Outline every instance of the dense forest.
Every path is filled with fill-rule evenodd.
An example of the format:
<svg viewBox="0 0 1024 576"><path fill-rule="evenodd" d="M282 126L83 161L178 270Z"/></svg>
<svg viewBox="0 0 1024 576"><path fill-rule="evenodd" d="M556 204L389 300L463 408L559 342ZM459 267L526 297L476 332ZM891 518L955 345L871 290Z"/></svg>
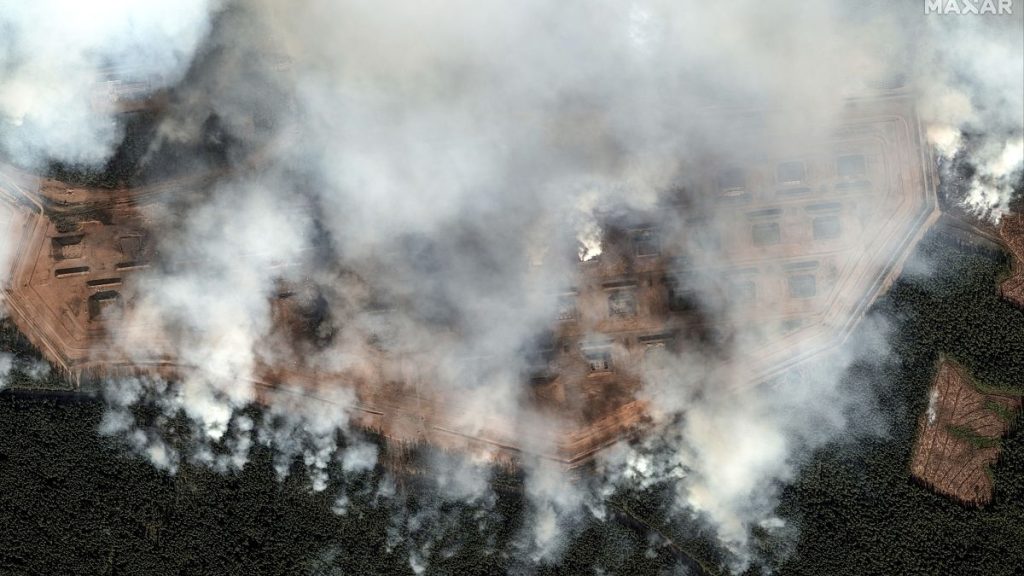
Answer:
<svg viewBox="0 0 1024 576"><path fill-rule="evenodd" d="M863 439L853 445L820 450L806 463L797 481L785 490L780 512L798 525L801 534L791 556L780 562L780 574L807 575L920 574L995 575L1021 574L1024 567L1024 435L1016 428L1003 440L1001 461L993 468L995 491L992 504L980 509L958 504L920 486L910 479L909 464L918 418L926 408L928 387L939 355L944 353L965 366L983 385L1014 394L1024 393L1024 313L998 297L993 284L1007 272L1005 257L974 246L940 230L932 232L918 249L915 268L925 271L905 275L876 306L876 311L900 322L891 344L898 363L881 370L852 371L853 382L876 390L889 422L886 437Z"/></svg>
<svg viewBox="0 0 1024 576"><path fill-rule="evenodd" d="M158 127L165 118L166 110L142 110L121 114L118 118L118 125L123 134L120 142L111 152L111 156L103 165L95 166L57 162L51 162L40 173L72 185L114 189L124 187L140 186L224 167L231 151L238 143L228 134L217 116L211 114L201 126L200 133L195 142L178 142L160 135Z"/></svg>
<svg viewBox="0 0 1024 576"><path fill-rule="evenodd" d="M24 335L19 332L10 318L0 318L0 388L11 387L22 389L34 389L55 391L60 390L70 390L74 388L63 373L51 369L50 365L42 359L40 355Z"/></svg>
<svg viewBox="0 0 1024 576"><path fill-rule="evenodd" d="M135 183L138 178L141 164L156 133L159 116L154 112L144 110L124 114L119 119L119 128L124 132L119 144L114 150L105 164L95 167L57 162L50 163L44 172L47 176L75 185L108 188L124 187Z"/></svg>
<svg viewBox="0 0 1024 576"><path fill-rule="evenodd" d="M344 479L348 510L342 515L332 512L340 486L337 481L323 492L313 493L298 461L287 480L278 481L269 449L256 448L242 474L220 474L202 466L183 465L172 477L96 434L104 410L97 402L32 398L9 394L0 399L0 529L0 574L76 575L99 574L144 575L413 574L409 553L423 549L436 551L428 559L431 574L498 574L521 565L518 536L524 508L521 493L513 488L498 488L495 501L485 508L437 499L431 486L409 478L390 498L381 498L382 483L393 481L378 471ZM653 574L685 563L680 554L642 524L624 517L582 526L560 565L542 566L541 574L593 573L593 566L605 566L609 574ZM498 478L496 483L515 484L517 478Z"/></svg>
<svg viewBox="0 0 1024 576"><path fill-rule="evenodd" d="M661 486L614 495L604 522L590 517L570 532L560 563L531 566L521 553L520 529L528 512L515 475L499 474L493 479L495 501L484 507L446 502L429 482L385 473L383 468L336 480L323 492L313 493L299 460L286 480L277 480L270 450L257 446L243 472L222 474L185 462L173 476L157 470L97 432L105 407L95 399L3 392L0 396L0 573L5 575L162 574L273 575L410 574L425 564L428 574L726 574L724 556L698 521L670 513L671 487ZM992 504L978 510L934 494L911 479L908 466L918 418L927 404L927 389L940 353L956 359L984 384L1016 393L1024 392L1024 313L997 298L994 283L1006 270L1006 258L939 229L930 233L918 248L913 264L871 311L892 319L893 362L853 365L845 384L871 391L884 411L886 433L847 438L808 454L795 481L783 489L779 512L793 529L780 535L756 534L758 562L746 572L803 575L1019 574L1024 564L1024 438L1016 429L1004 440L1001 461L994 467L995 493ZM32 348L6 325L0 325L0 345L27 363L33 356ZM342 489L349 500L344 515L331 511Z"/></svg>

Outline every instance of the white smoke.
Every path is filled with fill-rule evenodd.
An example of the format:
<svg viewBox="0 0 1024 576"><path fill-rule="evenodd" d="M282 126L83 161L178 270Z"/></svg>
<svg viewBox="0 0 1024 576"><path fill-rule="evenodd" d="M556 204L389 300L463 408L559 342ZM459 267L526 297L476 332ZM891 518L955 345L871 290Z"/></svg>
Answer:
<svg viewBox="0 0 1024 576"><path fill-rule="evenodd" d="M166 426L160 426L173 417L175 411L174 395L168 392L167 383L157 379L129 378L117 380L104 388L104 397L108 406L98 430L101 435L119 438L132 451L149 459L157 468L173 473L177 470L181 459L180 454L164 438ZM158 404L161 413L153 424L145 425L137 423L133 408L144 400L149 395L162 399Z"/></svg>
<svg viewBox="0 0 1024 576"><path fill-rule="evenodd" d="M313 399L298 394L281 398L271 406L259 431L259 441L275 451L275 467L280 479L287 476L292 462L296 456L300 456L311 479L314 492L327 489L330 471L335 465L335 458L338 451L338 433L350 433L349 426L348 409L353 403L353 394L345 389L330 391L330 396ZM350 473L372 468L376 462L376 450L361 443L354 443L353 447L342 455L341 471Z"/></svg>
<svg viewBox="0 0 1024 576"><path fill-rule="evenodd" d="M7 312L4 300L9 276L14 256L12 247L15 243L13 236L15 232L11 218L12 210L6 203L5 192L0 188L0 321L6 320ZM0 388L7 386L7 379L13 364L13 358L10 354L0 351Z"/></svg>
<svg viewBox="0 0 1024 576"><path fill-rule="evenodd" d="M0 350L0 391L20 380L21 384L27 383L38 386L46 383L51 371L51 366L47 361L30 358L19 357L6 351ZM0 291L0 321L6 321L6 311L3 300L3 293ZM0 267L0 286L3 286L3 276L4 270ZM0 228L0 235L4 230ZM0 261L2 261L2 254L0 254Z"/></svg>
<svg viewBox="0 0 1024 576"><path fill-rule="evenodd" d="M971 160L976 163L976 172L970 183L967 193L962 202L970 211L997 222L1009 211L1016 185L1020 182L1024 165L1024 139L1018 138L1009 141L987 140L977 149L973 150L970 156Z"/></svg>
<svg viewBox="0 0 1024 576"><path fill-rule="evenodd" d="M7 387L7 379L13 366L13 358L10 354L4 353L0 353L0 389Z"/></svg>
<svg viewBox="0 0 1024 576"><path fill-rule="evenodd" d="M883 365L891 360L887 341L891 328L886 317L874 316L865 319L857 331L855 340L774 381L740 392L729 386L731 374L693 368L700 363L688 358L672 358L650 375L644 394L653 407L656 427L651 439L633 448L620 447L601 456L610 484L643 487L652 482L679 480L679 513L689 510L712 519L722 541L743 559L751 523L781 526L781 520L774 517L775 496L782 483L792 478L798 464L814 449L838 438L841 433L876 434L885 432L877 418L871 392L843 385L847 369L856 362Z"/></svg>
<svg viewBox="0 0 1024 576"><path fill-rule="evenodd" d="M927 135L941 156L950 161L961 152L977 171L968 184L965 197L957 199L971 212L997 222L1008 210L1024 164L1024 89L1024 10L1017 8L1012 15L976 18L934 15L926 19L928 25L918 54L917 81L921 90L921 117L928 124Z"/></svg>
<svg viewBox="0 0 1024 576"><path fill-rule="evenodd" d="M576 221L578 248L578 257L581 262L589 261L600 256L602 252L602 232L599 215L594 212L598 209L597 203L600 197L594 193L581 195L578 201Z"/></svg>
<svg viewBox="0 0 1024 576"><path fill-rule="evenodd" d="M178 83L209 28L211 10L219 3L215 0L158 0L141 3L130 0L103 0L85 3L68 0L45 0L30 2L3 0L0 4L0 62L4 82L0 82L0 150L22 165L33 166L46 159L89 164L103 162L121 136L109 94L121 85L141 85L141 91L152 91Z"/></svg>
<svg viewBox="0 0 1024 576"><path fill-rule="evenodd" d="M928 135L943 155L956 155L967 139L979 175L965 202L996 217L1005 210L1020 157L1020 19L921 19L917 4L866 12L834 2L716 4L654 0L618 3L465 0L394 2L256 0L227 8L214 31L218 57L200 62L169 108L151 158L166 144L199 141L205 120L214 113L239 144L234 176L175 202L153 225L163 264L145 274L115 352L141 360L172 355L182 367L181 382L118 380L106 386L111 409L100 428L172 472L186 457L224 471L242 468L255 441L274 448L278 475L288 475L295 457L303 461L315 490L327 490L332 473L355 474L374 468L378 455L354 430L355 393L344 387L309 388L281 376L282 395L258 397L263 366L283 366L385 379L365 358L368 334L421 361L421 381L437 396L444 419L470 434L489 429L519 440L529 454L548 454L564 423L534 409L521 380L523 347L555 316L555 296L573 284L575 272L558 257L567 245L586 261L602 252L598 213L607 206L651 211L655 199L706 157L742 157L746 144L724 136L722 107L782 109L786 145L813 146L827 138L846 101L868 79L904 74L917 92ZM791 477L800 454L835 438L852 425L848 413L870 402L840 386L841 376L866 345L845 347L802 378L735 393L757 327L740 328L726 368L697 351L676 357L648 376L641 395L651 403L657 442L614 449L601 459L606 481L594 490L544 459L526 459L524 488L531 517L521 547L536 562L556 559L581 514L604 514L600 499L620 483L677 482L679 512L707 517L728 547L743 560L751 525L772 525L777 487ZM40 165L47 159L97 163L104 159L119 136L112 110L91 103L102 70L113 67L128 81L145 80L155 89L181 80L210 25L215 2L189 2L2 5L0 29L12 32L0 49L0 146L22 164ZM326 347L304 347L277 332L271 303L282 285L315 287L330 313L321 325ZM466 462L440 459L433 466L443 493L458 501L489 502L489 472ZM395 518L394 537L417 540L410 567L421 572L445 520L436 510ZM710 281L697 295L715 315L730 319L740 315ZM183 414L194 430L193 444L183 449L158 431ZM130 407L149 402L159 409L154 423L137 423ZM884 358L885 328L867 327L872 355ZM270 405L258 423L241 411L258 399ZM370 309L379 299L393 304L384 320ZM709 220L700 225L727 231L732 223ZM335 506L343 514L349 501L342 491Z"/></svg>
<svg viewBox="0 0 1024 576"><path fill-rule="evenodd" d="M7 387L19 380L22 385L28 384L34 386L45 385L51 372L51 365L46 361L29 358L21 358L6 352L0 352L0 389Z"/></svg>
<svg viewBox="0 0 1024 576"><path fill-rule="evenodd" d="M12 355L6 352L0 351L0 391L8 385L8 378L12 368L14 359ZM0 320L4 320L6 316L6 312L3 301L3 293L0 291ZM0 286L3 286L4 278L3 274L6 266L0 268ZM3 255L0 251L0 265L3 265ZM4 232L3 228L0 228L0 235Z"/></svg>

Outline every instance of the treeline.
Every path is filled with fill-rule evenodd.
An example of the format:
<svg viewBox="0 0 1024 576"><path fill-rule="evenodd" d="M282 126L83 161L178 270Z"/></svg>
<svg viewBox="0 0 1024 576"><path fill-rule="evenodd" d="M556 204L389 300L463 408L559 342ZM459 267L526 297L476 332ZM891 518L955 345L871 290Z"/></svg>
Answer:
<svg viewBox="0 0 1024 576"><path fill-rule="evenodd" d="M231 135L218 116L211 113L202 124L194 142L160 138L159 125L167 119L162 109L147 109L119 115L116 119L123 135L106 161L99 165L92 165L52 161L46 165L43 175L76 186L114 189L141 186L203 172L207 170L226 168L243 153L240 141Z"/></svg>
<svg viewBox="0 0 1024 576"><path fill-rule="evenodd" d="M691 573L726 574L727 560L706 525L671 510L674 493L669 485L617 494L608 501L604 521L585 515L580 524L562 532L567 544L558 563L531 563L522 529L531 519L519 475L501 471L493 481L494 501L485 506L445 501L428 475L391 476L381 468L354 478L335 479L325 492L313 493L299 460L286 481L278 481L268 449L254 447L249 464L240 473L222 474L185 462L172 477L96 433L105 408L98 401L61 402L0 394L0 570L0 574L261 575L414 574L414 566L428 566L426 574L660 574ZM1024 437L1017 429L1004 440L1001 461L994 466L995 492L992 504L980 509L958 504L915 483L908 470L918 417L926 407L928 388L939 353L948 354L988 385L1020 393L1024 384L1024 313L997 298L994 282L1008 264L1003 257L975 249L937 231L922 242L914 265L873 308L893 320L892 361L853 366L846 385L873 392L885 421L885 434L853 437L807 455L794 482L783 489L780 510L789 527L782 537L763 531L755 533L757 562L746 574L808 575L1019 574L1024 557ZM31 346L0 323L0 346L31 356ZM331 512L341 492L348 498L344 515ZM381 462L397 459L381 444Z"/></svg>
<svg viewBox="0 0 1024 576"><path fill-rule="evenodd" d="M1006 273L1007 258L977 249L940 230L931 233L919 248L915 264L874 308L897 323L890 342L895 360L880 367L854 367L849 385L873 390L884 412L887 428L885 436L864 438L819 450L808 459L794 483L785 489L780 511L800 533L795 548L767 551L767 564L775 567L778 574L811 576L947 574L988 576L1020 574L1024 566L1024 434L1015 428L1002 443L1002 457L993 470L995 490L992 504L980 509L956 503L914 482L908 468L919 417L926 408L929 388L939 354L946 354L962 364L984 385L1015 394L1024 393L1024 313L998 297L994 283Z"/></svg>
<svg viewBox="0 0 1024 576"><path fill-rule="evenodd" d="M103 165L95 166L57 162L49 162L45 175L76 186L107 188L127 187L136 184L142 167L142 160L146 155L155 136L160 116L155 111L144 110L118 115L119 128L123 131L123 136L110 157Z"/></svg>
<svg viewBox="0 0 1024 576"><path fill-rule="evenodd" d="M6 373L0 373L0 387L9 388L53 390L69 390L73 387L64 374L55 369L43 358L39 352L17 328L9 318L0 318L0 352L6 365L10 360L9 369Z"/></svg>
<svg viewBox="0 0 1024 576"><path fill-rule="evenodd" d="M4 353L11 354L17 357L29 359L38 359L42 357L39 352L17 328L9 317L0 317L0 353Z"/></svg>
<svg viewBox="0 0 1024 576"><path fill-rule="evenodd" d="M5 397L0 401L0 525L0 573L62 575L107 574L138 575L183 574L302 574L306 563L324 547L342 541L363 573L394 573L394 559L381 553L389 512L354 501L352 516L340 517L331 513L331 494L310 494L308 480L300 473L278 483L267 450L254 450L252 461L241 475L220 475L205 468L185 466L173 477L136 458L128 457L120 447L96 434L104 408L96 402L66 403Z"/></svg>
<svg viewBox="0 0 1024 576"><path fill-rule="evenodd" d="M410 556L429 567L428 574L494 575L531 564L520 529L527 520L522 492L515 488L516 478L498 479L510 483L495 491L495 501L484 506L449 502L439 497L435 486L424 478L408 477L391 488L381 469L344 481L337 479L324 492L314 493L299 460L286 480L278 481L269 450L258 446L241 473L219 474L206 467L184 464L172 477L96 434L105 408L97 401L59 402L0 394L0 525L0 573L6 575L177 575L414 574ZM560 564L541 564L537 574L594 574L597 567L609 574L657 574L661 569L684 564L673 550L649 534L646 526L616 519L614 510L606 523L591 519L576 529ZM332 512L336 496L343 491L348 499L344 515Z"/></svg>

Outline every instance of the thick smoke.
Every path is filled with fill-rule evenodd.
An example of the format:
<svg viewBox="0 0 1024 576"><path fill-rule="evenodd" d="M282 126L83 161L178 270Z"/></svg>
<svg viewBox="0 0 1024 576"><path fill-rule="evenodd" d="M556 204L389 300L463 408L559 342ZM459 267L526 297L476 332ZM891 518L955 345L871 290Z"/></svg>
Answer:
<svg viewBox="0 0 1024 576"><path fill-rule="evenodd" d="M13 366L13 358L10 354L0 353L0 390L7 386L7 380Z"/></svg>
<svg viewBox="0 0 1024 576"><path fill-rule="evenodd" d="M367 360L366 339L421 360L420 384L444 400L444 420L470 433L487 429L519 440L528 453L547 454L564 423L531 407L522 381L523 349L555 318L556 296L575 281L564 254L590 259L601 251L599 214L614 207L651 212L659 194L678 184L706 157L729 161L750 148L783 145L811 149L828 138L848 96L861 94L870 82L903 76L917 93L930 138L945 156L955 155L969 133L977 178L965 203L995 217L1006 209L1010 181L1021 165L1021 18L922 16L918 3L843 6L840 2L739 2L720 4L650 0L627 3L451 0L447 2L255 1L227 5L214 19L211 2L131 3L83 12L5 4L1 12L0 146L21 164L40 165L48 159L91 163L102 162L119 136L114 113L91 103L102 70L111 67L156 89L186 79L175 90L150 158L175 145L201 145L212 117L233 173L209 189L172 198L154 228L164 265L144 275L119 346L141 359L172 355L183 368L175 386L159 380L119 379L106 387L112 408L101 428L171 472L187 457L225 471L242 467L256 441L277 449L280 475L301 455L316 489L325 489L331 474L359 473L375 466L377 450L362 440L349 416L358 399L344 386L306 399L286 372L277 378L292 394L259 397L263 366L286 366L384 379ZM570 483L563 470L540 457L523 462L531 528L521 537L524 556L541 562L556 558L575 519L604 513L601 497L623 486L672 481L678 488L678 512L706 518L742 563L751 525L779 528L773 513L777 488L793 474L800 455L851 430L851 415L869 413L871 401L839 386L844 370L864 352L885 359L885 319L870 319L862 339L792 376L737 394L754 341L774 336L738 326L721 363L700 350L665 358L649 371L641 396L654 407L652 433L636 447L619 446L601 457L595 481ZM446 494L459 501L489 502L488 468L441 457L431 466ZM727 108L779 109L786 141L739 142L727 136ZM315 346L299 343L279 331L272 300L294 285L294 297L317 315ZM433 540L419 528L444 524L437 511L395 518L396 534L419 540L412 568L421 572ZM696 292L705 307L724 320L741 313L708 282ZM160 432L185 415L193 443L182 449ZM244 409L259 398L270 403L265 421L256 422ZM156 407L152 422L137 422L129 409L141 403ZM733 223L710 219L701 226L725 231ZM688 226L662 213L666 231Z"/></svg>
<svg viewBox="0 0 1024 576"><path fill-rule="evenodd" d="M782 483L792 478L797 467L813 449L846 436L852 438L886 432L870 390L852 388L841 381L853 363L883 365L891 360L887 342L891 321L878 315L866 318L853 339L836 350L757 388L739 394L728 390L732 376L698 358L684 356L667 358L650 370L645 394L653 407L654 426L645 441L630 447L623 446L602 455L601 462L610 487L672 481L678 493L678 513L698 513L712 520L722 541L733 550L745 550L751 524L780 530L785 524L774 516L775 498Z"/></svg>
<svg viewBox="0 0 1024 576"><path fill-rule="evenodd" d="M85 3L62 0L29 1L7 0L0 2L0 127L0 148L9 158L30 167L45 159L93 165L105 159L122 135L109 105L109 91L128 90L146 92L170 86L179 81L209 28L210 11L217 0L163 0L141 3L128 0L107 0Z"/></svg>
<svg viewBox="0 0 1024 576"><path fill-rule="evenodd" d="M918 57L917 80L922 92L921 116L928 124L928 136L943 159L948 162L960 155L974 170L961 203L970 211L997 222L1008 210L1015 187L1020 180L1024 166L1024 35L1024 8L1015 2L1014 14L996 18L934 17L927 19L928 28Z"/></svg>
<svg viewBox="0 0 1024 576"><path fill-rule="evenodd" d="M14 244L12 236L14 227L11 221L12 211L5 203L4 193L0 187L0 322L8 317L4 301L5 295L3 289L7 287L9 273L14 257L12 248ZM0 352L0 388L7 386L7 379L13 364L13 359L10 354Z"/></svg>

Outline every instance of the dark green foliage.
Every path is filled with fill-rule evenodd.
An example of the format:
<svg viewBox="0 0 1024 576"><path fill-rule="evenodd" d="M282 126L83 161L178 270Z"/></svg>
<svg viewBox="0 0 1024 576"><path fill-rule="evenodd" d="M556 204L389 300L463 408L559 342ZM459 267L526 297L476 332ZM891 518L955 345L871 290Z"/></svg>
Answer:
<svg viewBox="0 0 1024 576"><path fill-rule="evenodd" d="M157 128L159 117L157 113L150 111L139 111L118 116L123 132L123 138L105 165L97 167L75 165L53 162L48 166L47 175L56 179L73 185L106 188L125 187L136 184L142 161L148 150Z"/></svg>
<svg viewBox="0 0 1024 576"><path fill-rule="evenodd" d="M991 400L986 400L984 404L985 409L990 411L998 416L1002 420L1007 423L1013 425L1017 420L1019 416L1018 412L1006 406L1005 404Z"/></svg>
<svg viewBox="0 0 1024 576"><path fill-rule="evenodd" d="M59 371L55 370L43 359L38 351L17 329L9 318L0 318L0 353L12 355L12 361L11 369L2 382L5 387L24 389L57 390L68 390L73 389L72 384Z"/></svg>
<svg viewBox="0 0 1024 576"><path fill-rule="evenodd" d="M378 487L385 481L381 469L313 493L298 461L287 481L277 481L268 450L256 448L242 473L221 474L185 462L173 477L126 453L116 442L96 435L104 407L91 399L74 403L0 393L0 575L122 574L131 575L411 574L410 551L425 550L428 574L483 575L511 573L564 574L675 574L701 563L709 574L726 574L726 559L706 525L672 511L673 489L668 484L618 493L608 501L604 522L587 515L565 533L567 544L560 562L535 565L523 553L522 527L530 518L518 474L496 472L494 503L483 507L443 501L429 475L399 478L396 499L377 498ZM793 483L784 490L779 512L798 533L796 540L755 529L756 554L779 574L804 575L1019 574L1024 558L1024 438L1018 428L1002 441L1002 457L992 470L996 488L992 505L977 510L937 495L910 479L908 466L918 418L926 406L928 387L940 352L958 360L986 387L1019 394L1024 383L1024 314L997 298L992 282L1006 262L935 233L918 250L935 275L927 278L904 277L875 308L896 321L891 341L896 362L853 366L849 384L874 391L885 412L888 433L845 442L810 453ZM6 323L0 323L0 347L26 358L37 358L31 346ZM332 514L334 499L343 489L349 500L347 514ZM418 466L430 459L413 454L407 461ZM762 573L764 566L753 566L748 574ZM138 422L151 420L140 412Z"/></svg>
<svg viewBox="0 0 1024 576"><path fill-rule="evenodd" d="M8 353L18 357L29 359L39 359L41 356L38 351L18 329L8 317L0 318L0 352Z"/></svg>
<svg viewBox="0 0 1024 576"><path fill-rule="evenodd" d="M173 478L137 459L126 458L122 450L95 433L103 407L93 402L62 403L6 397L0 399L0 436L0 516L5 520L1 525L0 574L290 574L323 544L357 532L365 547L375 547L374 533L359 531L354 518L344 521L330 512L330 495L309 493L307 480L297 475L282 483L275 479L267 451L255 451L253 461L242 475L219 475L206 469L186 466ZM382 523L385 512L367 507L359 511Z"/></svg>
<svg viewBox="0 0 1024 576"><path fill-rule="evenodd" d="M979 434L970 428L963 426L950 425L946 428L952 436L960 439L977 449L983 449L993 447L998 447L1000 443L1000 438L996 437L989 437Z"/></svg>
<svg viewBox="0 0 1024 576"><path fill-rule="evenodd" d="M1024 437L1018 428L1002 441L1002 457L992 470L996 490L991 504L980 509L958 504L921 486L910 477L909 464L918 418L926 408L929 384L940 352L958 360L987 390L1018 395L1024 390L1024 313L997 297L994 281L1005 269L1006 261L934 231L920 246L918 258L927 264L932 275L925 278L903 277L875 307L901 321L891 341L898 363L878 370L854 371L855 384L875 389L885 410L889 428L887 436L817 451L784 493L780 511L799 529L799 540L792 556L774 558L780 574L816 576L946 574L995 576L1021 574L1024 566Z"/></svg>
<svg viewBox="0 0 1024 576"><path fill-rule="evenodd" d="M63 233L67 233L75 231L79 229L80 224L84 222L97 221L108 225L112 223L112 215L109 210L101 209L92 209L92 210L73 212L58 212L50 215L50 219L54 224L58 232Z"/></svg>
<svg viewBox="0 0 1024 576"><path fill-rule="evenodd" d="M48 576L91 574L187 575L314 574L411 574L409 551L430 539L430 574L501 574L519 561L509 555L515 548L523 509L522 495L513 490L499 490L491 510L441 501L430 484L413 479L399 491L402 507L375 497L382 476L366 474L348 482L344 489L350 501L346 515L331 512L334 496L343 488L337 482L323 493L313 493L297 462L287 481L277 481L268 450L258 447L242 473L219 474L201 466L184 465L173 477L157 470L145 461L127 456L117 444L95 434L104 408L92 399L70 403L0 394L0 542L0 574L44 574ZM650 574L676 561L663 545L648 546L646 531L626 524L590 520L571 544L563 565L542 567L542 574L594 574L594 566L604 566L608 573ZM389 526L403 536L388 553ZM414 516L420 528L409 531Z"/></svg>

